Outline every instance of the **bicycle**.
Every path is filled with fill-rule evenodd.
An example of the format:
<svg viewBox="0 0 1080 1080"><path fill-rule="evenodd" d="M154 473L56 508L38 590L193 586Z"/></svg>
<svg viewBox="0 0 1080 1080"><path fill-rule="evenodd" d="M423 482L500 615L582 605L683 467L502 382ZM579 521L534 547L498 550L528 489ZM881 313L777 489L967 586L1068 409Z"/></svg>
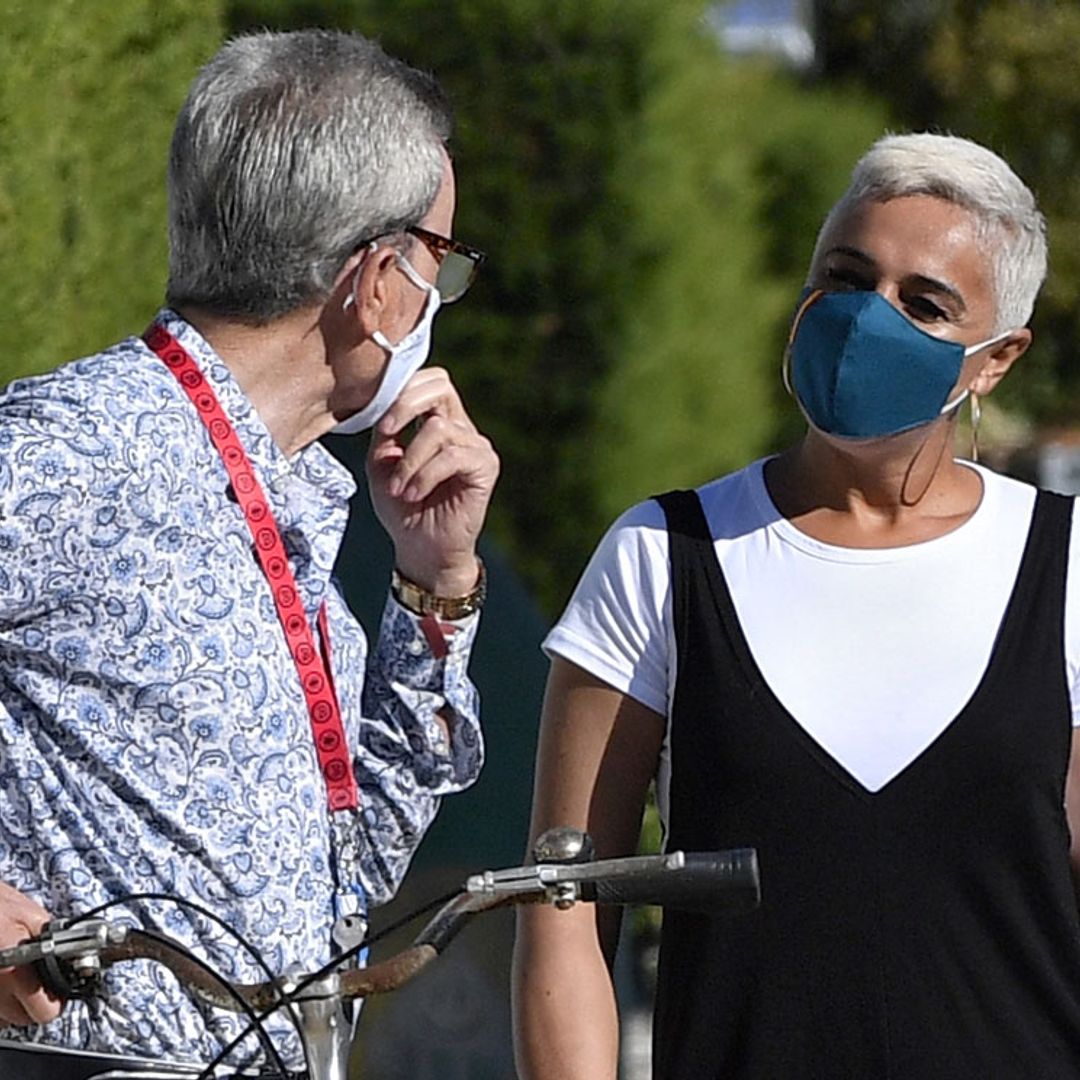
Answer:
<svg viewBox="0 0 1080 1080"><path fill-rule="evenodd" d="M550 903L563 910L578 902L657 905L710 915L749 911L760 902L760 886L756 850L747 848L709 853L681 852L593 861L590 837L578 830L562 827L546 831L534 844L534 864L473 874L453 896L436 902L438 910L407 948L372 966L339 970L375 940L358 944L313 973L272 977L260 984L232 984L172 938L91 915L52 921L35 938L0 951L0 968L35 965L43 981L62 997L92 995L103 969L126 960L149 959L164 965L194 994L212 1006L248 1014L249 1026L205 1067L133 1063L134 1071L112 1070L88 1075L86 1079L203 1080L214 1077L228 1055L251 1033L262 1039L272 1069L250 1074L261 1080L346 1080L351 1037L350 1002L372 995L391 992L412 979L439 956L468 921L479 913L516 903ZM305 1059L304 1072L289 1071L261 1025L269 1014L285 1008L296 1024ZM436 905L429 905L381 933L381 937Z"/></svg>

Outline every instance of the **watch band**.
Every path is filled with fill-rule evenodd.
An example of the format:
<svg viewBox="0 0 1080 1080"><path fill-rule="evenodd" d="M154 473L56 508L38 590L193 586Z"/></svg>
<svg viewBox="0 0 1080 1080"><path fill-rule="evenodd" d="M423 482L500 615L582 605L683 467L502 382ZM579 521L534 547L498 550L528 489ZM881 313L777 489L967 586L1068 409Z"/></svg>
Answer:
<svg viewBox="0 0 1080 1080"><path fill-rule="evenodd" d="M487 588L486 569L482 559L477 558L479 573L476 585L468 594L456 597L438 596L402 575L395 567L392 574L391 589L397 602L418 616L434 615L438 618L450 620L462 619L479 610L485 601Z"/></svg>

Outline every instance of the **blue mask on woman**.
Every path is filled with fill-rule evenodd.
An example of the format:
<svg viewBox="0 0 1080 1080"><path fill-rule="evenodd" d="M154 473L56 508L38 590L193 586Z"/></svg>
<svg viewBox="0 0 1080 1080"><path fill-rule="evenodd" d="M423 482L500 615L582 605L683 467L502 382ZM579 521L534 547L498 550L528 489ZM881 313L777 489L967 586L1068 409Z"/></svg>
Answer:
<svg viewBox="0 0 1080 1080"><path fill-rule="evenodd" d="M966 393L949 404L947 399L958 379L966 357L1008 336L1009 331L972 347L934 337L914 324L875 291L828 292L806 290L794 320L788 345L790 384L809 421L824 433L851 438L874 438L900 433L932 421L959 405Z"/></svg>

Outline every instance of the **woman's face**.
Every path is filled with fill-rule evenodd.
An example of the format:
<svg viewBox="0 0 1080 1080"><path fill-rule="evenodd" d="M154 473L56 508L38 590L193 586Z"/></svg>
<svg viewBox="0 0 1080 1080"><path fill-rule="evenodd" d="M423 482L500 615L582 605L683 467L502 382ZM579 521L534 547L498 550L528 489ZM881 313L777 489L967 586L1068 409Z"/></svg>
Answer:
<svg viewBox="0 0 1080 1080"><path fill-rule="evenodd" d="M858 289L875 290L920 327L930 333L967 344L988 337L993 330L994 310L989 263L979 247L972 215L962 207L933 196L905 196L885 202L862 202L833 222L811 277L811 285L830 291Z"/></svg>
<svg viewBox="0 0 1080 1080"><path fill-rule="evenodd" d="M990 265L979 244L973 218L969 211L935 196L915 195L882 202L864 201L839 217L830 228L808 283L825 291L874 290L910 320L930 334L967 345L983 342L993 335L996 317ZM978 353L966 361L958 386L986 359Z"/></svg>
<svg viewBox="0 0 1080 1080"><path fill-rule="evenodd" d="M860 290L875 291L915 325L932 335L968 346L990 342L998 329L991 265L980 242L972 213L936 196L918 195L894 198L885 202L863 201L837 217L824 236L807 285L830 292ZM966 358L948 400L953 401L967 389L981 395L988 393L1031 342L1030 330L1014 327L1012 333Z"/></svg>

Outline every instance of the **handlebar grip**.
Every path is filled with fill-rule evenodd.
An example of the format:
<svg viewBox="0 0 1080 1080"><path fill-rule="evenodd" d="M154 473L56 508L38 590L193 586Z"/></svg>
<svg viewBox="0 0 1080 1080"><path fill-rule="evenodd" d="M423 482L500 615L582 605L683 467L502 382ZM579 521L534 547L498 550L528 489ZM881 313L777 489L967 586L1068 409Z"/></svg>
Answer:
<svg viewBox="0 0 1080 1080"><path fill-rule="evenodd" d="M650 904L683 911L705 914L735 913L753 910L760 903L760 884L756 849L744 848L711 853L685 853L683 866L676 869L661 869L628 877L582 883L582 898L605 904Z"/></svg>

